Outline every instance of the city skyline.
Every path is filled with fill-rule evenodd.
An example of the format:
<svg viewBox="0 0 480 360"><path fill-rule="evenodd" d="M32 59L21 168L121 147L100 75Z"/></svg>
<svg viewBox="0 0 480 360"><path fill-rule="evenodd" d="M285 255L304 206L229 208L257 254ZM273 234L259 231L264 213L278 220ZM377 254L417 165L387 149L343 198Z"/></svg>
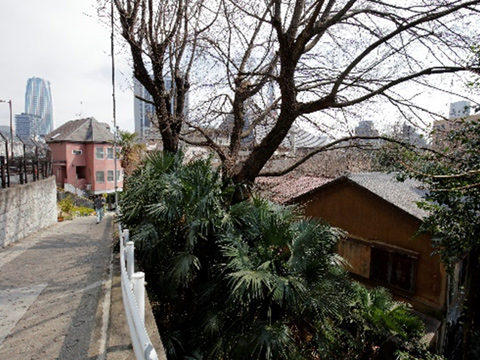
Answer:
<svg viewBox="0 0 480 360"><path fill-rule="evenodd" d="M24 113L25 85L28 78L37 77L49 80L54 102L55 127L71 120L93 116L100 121L113 125L112 85L112 74L110 50L110 29L97 14L97 0L86 0L79 2L56 0L41 2L33 0L23 0L19 2L1 2L0 7L0 32L5 35L2 39L2 52L4 56L0 57L0 100L11 101L13 115ZM127 59L127 55L119 49L120 34L115 34L116 38L116 103L117 125L123 130L133 131L134 127L132 71ZM9 126L9 106L5 103L0 103L0 126Z"/></svg>
<svg viewBox="0 0 480 360"><path fill-rule="evenodd" d="M113 126L112 82L112 72L110 50L110 31L107 18L100 19L97 12L98 4L96 0L86 0L79 2L68 2L61 0L51 0L46 3L33 0L22 0L22 2L1 2L0 7L0 31L5 35L2 41L2 51L5 55L0 58L0 100L11 101L13 114L21 114L24 107L25 81L33 76L49 80L55 104L54 113L57 127L70 120L92 116ZM120 129L132 132L135 130L133 91L133 79L128 50L120 46L121 35L116 33L115 51L116 77L116 122ZM461 100L459 97L440 93L420 95L408 91L407 96L423 96L434 111L447 115L450 103ZM0 126L9 126L9 103L0 103ZM190 109L194 109L197 98L192 92ZM17 19L22 19L21 26Z"/></svg>

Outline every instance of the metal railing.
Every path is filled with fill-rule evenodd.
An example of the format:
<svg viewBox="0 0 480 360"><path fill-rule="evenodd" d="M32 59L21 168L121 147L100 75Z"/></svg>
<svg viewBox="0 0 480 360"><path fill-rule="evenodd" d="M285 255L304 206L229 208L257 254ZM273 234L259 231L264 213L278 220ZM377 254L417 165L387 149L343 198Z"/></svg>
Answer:
<svg viewBox="0 0 480 360"><path fill-rule="evenodd" d="M22 139L17 136L12 140L0 132L0 181L2 189L17 184L25 184L29 182L47 178L53 174L52 169L52 154L48 146L44 143L38 142L33 139Z"/></svg>
<svg viewBox="0 0 480 360"><path fill-rule="evenodd" d="M145 291L144 280L145 276L143 272L134 272L134 243L129 240L129 229L122 230L121 224L119 222L121 280L123 300L131 339L136 359L139 360L158 360L158 355L151 342L145 326Z"/></svg>

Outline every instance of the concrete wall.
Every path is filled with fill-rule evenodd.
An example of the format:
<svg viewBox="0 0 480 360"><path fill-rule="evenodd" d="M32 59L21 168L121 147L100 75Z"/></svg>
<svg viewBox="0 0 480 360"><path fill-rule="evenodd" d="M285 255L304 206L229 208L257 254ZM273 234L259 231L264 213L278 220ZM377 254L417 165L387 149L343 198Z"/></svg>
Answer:
<svg viewBox="0 0 480 360"><path fill-rule="evenodd" d="M4 189L0 189L0 246L5 246L11 243L19 240L40 229L51 225L57 222L56 189L55 176L47 179L22 185L17 185L13 187Z"/></svg>

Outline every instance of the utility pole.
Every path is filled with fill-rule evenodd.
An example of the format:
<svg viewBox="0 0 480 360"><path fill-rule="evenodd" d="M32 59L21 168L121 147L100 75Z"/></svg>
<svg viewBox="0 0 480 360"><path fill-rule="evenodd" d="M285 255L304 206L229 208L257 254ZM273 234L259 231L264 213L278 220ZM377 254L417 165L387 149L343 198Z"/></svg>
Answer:
<svg viewBox="0 0 480 360"><path fill-rule="evenodd" d="M117 164L117 144L118 128L116 124L116 107L115 84L115 68L114 45L114 1L112 0L111 3L111 57L112 79L112 97L113 115L114 137L114 167L115 205L115 211L118 215L118 187Z"/></svg>

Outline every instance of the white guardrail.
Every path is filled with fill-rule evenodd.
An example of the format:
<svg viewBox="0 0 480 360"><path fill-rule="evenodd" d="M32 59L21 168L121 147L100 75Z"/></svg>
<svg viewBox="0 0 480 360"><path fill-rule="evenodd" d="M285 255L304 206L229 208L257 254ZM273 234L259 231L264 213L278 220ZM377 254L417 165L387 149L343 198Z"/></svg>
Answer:
<svg viewBox="0 0 480 360"><path fill-rule="evenodd" d="M129 229L122 230L121 224L119 224L120 244L121 285L124 305L131 339L136 359L139 360L158 360L158 356L151 342L145 327L145 291L144 280L145 276L143 272L138 272L134 273L134 243L129 240Z"/></svg>

